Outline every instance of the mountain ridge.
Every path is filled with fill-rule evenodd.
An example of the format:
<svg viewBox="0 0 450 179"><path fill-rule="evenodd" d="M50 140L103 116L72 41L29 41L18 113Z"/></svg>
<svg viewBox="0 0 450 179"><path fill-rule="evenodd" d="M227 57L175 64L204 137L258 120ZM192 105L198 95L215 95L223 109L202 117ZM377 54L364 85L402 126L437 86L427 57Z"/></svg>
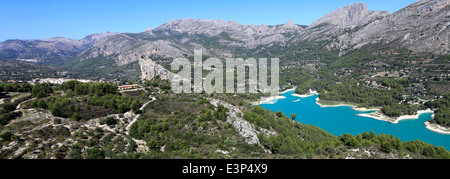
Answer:
<svg viewBox="0 0 450 179"><path fill-rule="evenodd" d="M78 55L79 53L88 48L100 40L107 37L118 34L119 33L104 32L106 33L97 33L89 35L79 40L72 39L64 37L56 37L44 39L21 40L15 39L11 40L7 40L1 43L0 44L0 58L8 60L28 60L33 59L33 61L43 63L51 63L50 61L53 59L61 60L63 61L68 60Z"/></svg>
<svg viewBox="0 0 450 179"><path fill-rule="evenodd" d="M260 52L275 46L285 47L294 46L304 41L331 41L326 45L329 50L339 50L339 55L343 55L349 51L373 44L381 44L396 47L406 48L418 52L431 52L437 54L449 54L447 39L443 34L449 30L444 25L448 18L442 15L448 7L448 0L428 0L412 4L392 14L386 11L369 11L365 3L354 3L329 13L307 27L298 25L291 21L285 24L272 26L264 25L243 25L233 21L206 19L191 19L173 20L158 27L138 34L140 35L127 34L135 37L124 39L131 44L135 41L136 48L119 47L115 49L110 47L104 54L101 50L95 53L110 55L115 53L119 56L112 58L119 64L126 64L137 60L135 56L145 55L150 56L178 57L192 54L194 49L201 49L207 56L230 57L235 55L236 51L247 51L252 54ZM420 41L420 36L411 37L410 42L400 45L393 43L404 38L407 33L388 31L397 28L407 29L411 27L408 24L400 27L390 26L387 19L402 22L415 22L415 26L422 26L427 27L431 24L441 24L441 36L439 40L433 40L432 35ZM413 17L422 12L409 10L422 7L427 7L436 13L437 17L431 19L431 23L425 20L414 21ZM437 34L435 28L425 31L429 34ZM383 32L381 37L377 36L377 31ZM431 41L431 44L423 44L423 41ZM386 40L380 40L385 36L391 37ZM86 53L91 57L99 56ZM402 15L406 11L410 16ZM435 44L444 42L444 46ZM114 35L110 40L119 37ZM341 22L335 19L343 19ZM81 57L82 60L88 59Z"/></svg>
<svg viewBox="0 0 450 179"><path fill-rule="evenodd" d="M154 28L149 28L140 33L108 33L104 35L90 35L80 40L76 40L60 37L34 41L6 41L0 44L0 58L12 60L36 58L40 61L63 60L73 59L81 62L99 57L111 59L118 65L124 65L138 61L140 56L157 56L165 58L175 58L192 54L194 49L202 50L205 56L232 57L238 55L249 56L275 47L281 49L294 46L306 41L323 41L327 42L324 46L330 51L337 50L341 56L352 50L375 44L392 47L392 49L405 48L417 52L430 52L434 54L448 54L450 50L449 45L449 35L450 0L423 0L412 4L392 14L386 11L369 11L366 3L354 3L331 12L314 22L309 26L297 25L291 20L285 24L277 25L245 25L232 21L208 19L183 19L173 20ZM30 54L37 51L41 52L36 55Z"/></svg>

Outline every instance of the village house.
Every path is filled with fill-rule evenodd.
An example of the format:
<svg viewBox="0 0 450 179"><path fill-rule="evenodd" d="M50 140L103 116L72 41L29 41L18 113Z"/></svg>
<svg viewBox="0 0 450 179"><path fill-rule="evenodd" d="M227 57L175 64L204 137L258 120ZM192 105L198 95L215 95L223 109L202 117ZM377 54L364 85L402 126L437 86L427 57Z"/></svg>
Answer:
<svg viewBox="0 0 450 179"><path fill-rule="evenodd" d="M135 84L133 85L128 85L118 86L118 89L121 90L125 90L135 88L139 86Z"/></svg>

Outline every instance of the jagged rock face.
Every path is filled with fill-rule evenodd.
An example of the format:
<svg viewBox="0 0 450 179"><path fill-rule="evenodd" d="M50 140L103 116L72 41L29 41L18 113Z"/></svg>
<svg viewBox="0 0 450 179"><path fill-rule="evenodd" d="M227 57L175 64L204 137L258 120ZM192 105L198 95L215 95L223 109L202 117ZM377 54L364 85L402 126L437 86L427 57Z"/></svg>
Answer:
<svg viewBox="0 0 450 179"><path fill-rule="evenodd" d="M355 3L339 9L328 14L316 21L311 24L300 36L300 40L337 40L335 39L331 39L338 35L341 35L341 39L337 39L338 43L332 44L330 46L341 46L343 43L339 43L342 39L346 39L349 37L342 37L342 33L345 36L348 31L375 21L383 18L391 14L386 11L368 11L366 3Z"/></svg>
<svg viewBox="0 0 450 179"><path fill-rule="evenodd" d="M345 28L352 27L352 28L361 23L361 21L367 17L371 12L367 10L367 5L364 3L355 3L350 5L349 5L332 12L328 14L316 21L311 24L309 28L313 28L321 24L326 23L331 24L337 26L337 28Z"/></svg>
<svg viewBox="0 0 450 179"><path fill-rule="evenodd" d="M203 34L209 36L216 36L222 33L226 28L236 29L241 28L240 24L233 21L216 20L206 19L186 19L182 20L173 20L163 25L153 30L156 31L168 32L174 34L182 34L186 33L191 34Z"/></svg>
<svg viewBox="0 0 450 179"><path fill-rule="evenodd" d="M141 58L140 57L139 62L141 69L142 74L141 77L142 79L146 79L150 80L155 78L157 76L161 76L159 77L163 80L169 80L174 78L175 74L169 71L160 65L156 62L150 59L146 58Z"/></svg>
<svg viewBox="0 0 450 179"><path fill-rule="evenodd" d="M239 48L246 49L256 49L263 46L270 46L276 43L284 46L292 37L286 34L291 33L296 34L304 29L290 20L287 24L275 26L259 25L261 26L249 25L242 25L233 21L202 19L184 19L182 20L174 20L154 29L148 29L144 32L137 34L120 34L106 38L97 43L91 48L83 52L79 57L82 60L93 58L100 56L108 56L114 60L119 65L127 64L136 61L134 57L143 55L148 56L152 55L177 58L188 55L192 55L194 50L202 50L204 55L225 58L234 56L233 49Z"/></svg>
<svg viewBox="0 0 450 179"><path fill-rule="evenodd" d="M296 32L302 29L301 27L297 25L291 20L286 24L278 26L257 25L243 25L238 23L234 21L214 20L210 19L184 19L182 20L174 20L167 23L153 30L153 31L158 32L167 32L171 34L200 34L205 35L210 37L219 35L222 33L226 33L249 37L252 36L280 34L281 33Z"/></svg>
<svg viewBox="0 0 450 179"><path fill-rule="evenodd" d="M124 65L139 60L135 57L157 55L155 56L174 57L181 57L185 54L190 54L189 48L195 49L195 44L187 44L177 43L179 39L172 41L162 40L158 39L155 35L147 34L145 32L136 35L132 34L121 34L104 39L99 43L95 44L93 47L88 49L79 55L80 60L86 60L94 58L101 56L107 57L112 59L119 65ZM197 46L196 49L201 49L203 48ZM152 39L150 40L142 40L146 38Z"/></svg>
<svg viewBox="0 0 450 179"><path fill-rule="evenodd" d="M423 0L412 4L392 14L388 12L368 11L365 3L356 3L337 10L327 15L315 22L299 35L299 40L329 40L328 49L338 49L342 55L351 50L358 49L370 44L393 47L392 49L404 48L418 52L431 52L435 54L449 54L449 45L450 5L450 0Z"/></svg>
<svg viewBox="0 0 450 179"><path fill-rule="evenodd" d="M422 0L411 5L401 10L378 21L373 22L363 27L354 33L347 44L354 49L359 48L365 45L378 43L381 44L388 44L392 42L393 46L407 48L414 51L423 52L431 52L437 54L448 54L450 51L449 47L450 17L450 0Z"/></svg>
<svg viewBox="0 0 450 179"><path fill-rule="evenodd" d="M242 118L243 117L238 117L239 114L243 114L241 110L237 107L220 100L209 98L211 104L217 107L219 105L217 104L222 104L224 107L229 109L227 120L226 122L233 125L234 128L239 135L244 139L246 143L251 145L254 144L260 144L260 142L258 138L258 134L262 132L268 137L272 135L277 135L277 133L275 132L270 131L266 129L260 129L261 131L256 130L255 126Z"/></svg>
<svg viewBox="0 0 450 179"><path fill-rule="evenodd" d="M156 62L149 58L140 58L139 56L139 63L141 70L141 79L150 80L154 79L158 75L160 79L165 80L169 80L170 82L179 83L183 82L184 83L191 83L191 80L182 77L169 71L162 66Z"/></svg>
<svg viewBox="0 0 450 179"><path fill-rule="evenodd" d="M329 50L339 49L341 55L351 50L363 47L369 44L389 45L395 48L401 47L420 52L432 52L438 54L449 54L448 41L449 11L448 0L425 0L413 4L393 14L385 11L369 11L365 3L355 3L339 9L328 14L318 20L305 29L291 21L285 24L276 26L258 25L243 25L233 21L202 19L193 19L173 20L154 29L149 29L142 33L136 34L123 34L110 37L86 51L80 58L85 59L94 58L101 55L110 56L120 65L133 62L135 56L148 55L171 57L191 56L194 49L201 49L204 55L226 58L234 56L235 51L240 49L249 50L258 53L274 45L283 46L294 46L301 41L330 41L326 46Z"/></svg>

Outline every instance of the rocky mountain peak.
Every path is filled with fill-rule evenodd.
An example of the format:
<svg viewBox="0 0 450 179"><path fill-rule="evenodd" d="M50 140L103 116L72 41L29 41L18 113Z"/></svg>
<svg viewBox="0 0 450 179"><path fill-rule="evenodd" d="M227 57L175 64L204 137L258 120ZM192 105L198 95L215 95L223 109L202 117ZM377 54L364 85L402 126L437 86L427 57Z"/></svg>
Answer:
<svg viewBox="0 0 450 179"><path fill-rule="evenodd" d="M358 25L365 17L371 13L372 12L367 9L367 5L364 3L354 3L349 5L342 8L336 10L324 16L310 25L310 27L314 27L325 23L334 25L339 27L340 28L354 27Z"/></svg>
<svg viewBox="0 0 450 179"><path fill-rule="evenodd" d="M101 33L97 33L89 35L83 38L82 40L85 39L96 40L100 39L114 35L116 35L119 33L112 32L106 31L108 32Z"/></svg>
<svg viewBox="0 0 450 179"><path fill-rule="evenodd" d="M297 26L293 20L289 20L286 24L283 25L286 27L297 27Z"/></svg>
<svg viewBox="0 0 450 179"><path fill-rule="evenodd" d="M144 30L146 31L143 32L149 32L154 30L155 28L150 27Z"/></svg>
<svg viewBox="0 0 450 179"><path fill-rule="evenodd" d="M450 49L449 40L450 23L448 19L448 12L450 12L450 0L421 0L406 7L378 21L375 21L367 25L352 35L351 44L347 46L351 46L354 48L359 48L368 44L389 44L389 43L399 47L407 48L414 51L421 52L431 52L437 54L448 54Z"/></svg>
<svg viewBox="0 0 450 179"><path fill-rule="evenodd" d="M289 29L293 29L297 30L301 28L296 24L295 23L293 20L289 20L286 24L282 25L283 28Z"/></svg>
<svg viewBox="0 0 450 179"><path fill-rule="evenodd" d="M156 31L162 31L176 33L204 34L211 36L217 35L221 33L228 27L236 26L241 24L239 24L233 21L218 20L206 19L195 19L185 18L187 19L169 21L168 23L162 25L155 29L153 30Z"/></svg>

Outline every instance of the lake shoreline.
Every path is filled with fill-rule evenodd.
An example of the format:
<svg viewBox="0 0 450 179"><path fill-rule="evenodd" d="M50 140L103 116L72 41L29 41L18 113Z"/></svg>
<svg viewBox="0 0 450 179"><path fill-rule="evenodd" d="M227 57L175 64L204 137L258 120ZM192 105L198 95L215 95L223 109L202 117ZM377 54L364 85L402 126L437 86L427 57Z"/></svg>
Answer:
<svg viewBox="0 0 450 179"><path fill-rule="evenodd" d="M371 111L375 111L375 112L363 114L357 114L358 116L371 118L377 120L393 123L391 124L398 124L400 121L405 120L412 120L419 119L419 116L424 113L433 113L434 115L434 111L430 109L422 110L417 111L417 114L413 115L403 115L396 118L387 116L381 112L381 108L363 108L365 107L359 108L355 106L356 105L341 103L343 104L329 105L324 105L319 103L320 99L318 97L316 100L316 104L317 104L321 107L351 107L356 111L366 112ZM433 124L426 120L425 124L427 129L441 134L450 134L450 128L446 128L437 124ZM434 118L434 116L431 117Z"/></svg>
<svg viewBox="0 0 450 179"><path fill-rule="evenodd" d="M253 105L270 104L274 104L274 101L280 99L282 99L287 98L281 95L282 94L292 91L293 91L297 88L291 88L293 89L288 89L280 93L280 95L277 96L263 97L259 100L253 103Z"/></svg>
<svg viewBox="0 0 450 179"><path fill-rule="evenodd" d="M323 104L319 102L320 100L318 97L316 100L316 104L323 108L330 107L349 107L356 108L356 106L351 104L347 104L343 102L338 102L338 104Z"/></svg>
<svg viewBox="0 0 450 179"><path fill-rule="evenodd" d="M425 124L427 129L441 134L450 134L450 128L448 128L441 126L437 124L431 123L428 121L427 121L423 124Z"/></svg>
<svg viewBox="0 0 450 179"><path fill-rule="evenodd" d="M421 110L417 111L417 114L413 115L404 115L397 117L391 117L387 116L384 114L379 110L376 111L372 113L362 114L356 114L359 116L372 118L378 120L389 122L394 124L398 124L401 120L412 119L419 119L419 116L424 113L435 113L430 109L426 109L428 110Z"/></svg>
<svg viewBox="0 0 450 179"><path fill-rule="evenodd" d="M416 111L415 115L404 115L397 117L392 117L382 114L381 107L361 107L360 104L337 101L323 101L318 98L320 97L310 93L306 94L295 94L291 89L289 93L281 94L287 99L282 99L278 101L273 101L272 105L263 105L264 109L276 111L281 111L287 114L297 114L297 120L308 124L315 125L335 135L341 135L345 133L357 134L366 131L382 132L388 134L397 135L403 140L415 140L417 139L430 142L434 145L449 148L448 138L450 134L450 128L444 128L428 121L434 118L433 109L421 110ZM335 109L323 110L328 107L339 107ZM304 102L298 102L299 99Z"/></svg>
<svg viewBox="0 0 450 179"><path fill-rule="evenodd" d="M318 97L316 100L316 104L320 106L321 107L351 107L355 110L360 111L371 111L378 110L378 108L376 109L358 108L356 105L350 104L348 104L344 102L336 102L339 104L323 104L319 103L320 99ZM293 96L302 98L306 98L311 97L315 95L319 95L319 93L310 89L310 92L306 94L295 94L297 93L290 94Z"/></svg>
<svg viewBox="0 0 450 179"><path fill-rule="evenodd" d="M296 90L296 88L291 88L293 89L288 89L280 93L281 94L282 94L292 91Z"/></svg>
<svg viewBox="0 0 450 179"><path fill-rule="evenodd" d="M356 105L343 102L337 102L340 104L331 104L333 105L322 104L319 102L320 100L318 97L316 100L316 104L323 108L330 107L351 107L353 110L363 112L375 111L371 113L361 114L356 114L359 116L366 117L378 120L389 122L394 124L398 124L401 120L412 119L418 119L421 114L426 113L433 113L435 112L430 109L417 111L417 114L413 115L402 115L396 118L387 116L381 112L381 108L373 107L374 108L357 107ZM309 97L315 94L298 95L294 95L293 93L293 96L305 96Z"/></svg>
<svg viewBox="0 0 450 179"><path fill-rule="evenodd" d="M320 99L316 97L316 104L322 108L333 107L351 107L354 111L366 112L375 111L371 113L357 114L358 116L371 118L377 120L393 123L391 124L398 124L401 120L414 119L419 119L419 116L424 113L434 113L434 111L430 109L417 111L417 114L413 115L402 115L398 117L391 117L387 116L381 112L381 108L372 107L374 108L358 107L354 104L350 104L343 102L336 102L339 104L332 104L328 105L319 103ZM275 104L274 100L282 99L287 98L281 95L282 94L295 90L297 88L292 88L294 89L289 89L282 92L281 91L280 96L275 96L267 98L264 98L257 103L261 104ZM428 126L426 122L427 129L437 132L445 134L450 134L450 128L447 132L444 127L440 126L432 126L427 120ZM311 97L315 95L319 95L319 93L310 89L310 92L306 94L298 94L294 93L290 95L295 97L306 98Z"/></svg>
<svg viewBox="0 0 450 179"><path fill-rule="evenodd" d="M298 97L302 98L305 98L310 97L316 95L318 95L318 92L316 91L312 91L310 88L310 92L306 94L298 94L294 93L290 95Z"/></svg>
<svg viewBox="0 0 450 179"><path fill-rule="evenodd" d="M363 112L373 111L377 111L381 110L381 108L377 108L375 107L371 108L361 107L357 107L357 106L353 104L349 104L344 102L337 102L340 104L322 104L319 102L320 100L318 97L316 100L316 104L323 108L328 107L351 107L353 110Z"/></svg>
<svg viewBox="0 0 450 179"><path fill-rule="evenodd" d="M268 104L272 104L276 103L274 101L279 99L283 99L287 97L281 96L271 96L273 97L268 97L264 98L264 97L258 101L253 104L255 105Z"/></svg>
<svg viewBox="0 0 450 179"><path fill-rule="evenodd" d="M371 118L377 120L393 123L391 124L398 124L400 121L410 119L408 120L412 120L419 119L419 116L424 113L433 113L434 115L434 111L430 109L417 111L417 114L413 115L403 115L396 118L387 116L381 112L381 108L373 108L357 107L356 105L352 104L348 104L344 102L337 102L340 104L331 104L333 105L322 104L319 102L320 100L318 97L316 100L316 104L323 108L330 107L351 107L353 110L363 112L375 111L371 113L361 114L357 114L358 116ZM442 126L435 124L431 124L428 120L425 124L427 129L438 133L445 134L450 134L450 128L446 128ZM316 94L318 95L318 93L311 90L309 94L300 95L298 94L292 94L292 96L300 97L303 98L310 97Z"/></svg>

